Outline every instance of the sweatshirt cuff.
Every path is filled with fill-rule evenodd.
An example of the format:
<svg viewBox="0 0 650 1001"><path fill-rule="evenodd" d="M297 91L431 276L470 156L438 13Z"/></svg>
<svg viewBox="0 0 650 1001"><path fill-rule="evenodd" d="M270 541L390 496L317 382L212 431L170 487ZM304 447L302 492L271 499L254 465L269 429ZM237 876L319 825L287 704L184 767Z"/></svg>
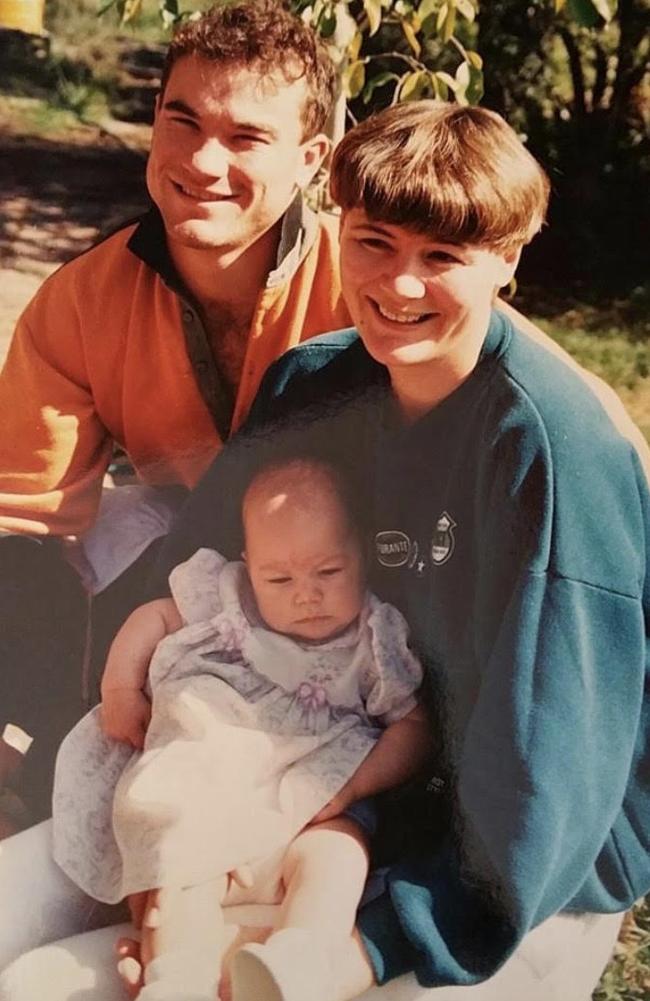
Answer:
<svg viewBox="0 0 650 1001"><path fill-rule="evenodd" d="M379 985L414 970L415 962L415 951L403 931L393 906L388 892L384 892L381 896L371 901L360 910L357 916L357 927L372 966L376 981Z"/></svg>

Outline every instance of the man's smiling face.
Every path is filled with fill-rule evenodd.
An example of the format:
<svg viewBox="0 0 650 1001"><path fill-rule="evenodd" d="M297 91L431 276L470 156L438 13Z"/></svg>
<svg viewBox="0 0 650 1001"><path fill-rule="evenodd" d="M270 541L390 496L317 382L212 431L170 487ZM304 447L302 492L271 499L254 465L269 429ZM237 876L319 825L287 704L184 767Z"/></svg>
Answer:
<svg viewBox="0 0 650 1001"><path fill-rule="evenodd" d="M169 240L188 247L233 250L250 246L279 220L299 188L306 186L327 149L324 137L303 139L303 112L307 87L303 78L288 83L282 74L262 77L253 67L217 64L196 56L185 56L175 63L157 108L151 149L147 169L147 183L151 197L161 212Z"/></svg>

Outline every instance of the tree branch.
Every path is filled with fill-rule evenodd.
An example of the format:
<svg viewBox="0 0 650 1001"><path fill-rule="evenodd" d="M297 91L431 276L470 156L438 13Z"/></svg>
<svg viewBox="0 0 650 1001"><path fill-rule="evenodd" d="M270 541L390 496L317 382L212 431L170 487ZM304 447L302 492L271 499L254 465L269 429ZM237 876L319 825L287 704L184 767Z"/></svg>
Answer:
<svg viewBox="0 0 650 1001"><path fill-rule="evenodd" d="M558 31L565 46L568 56L574 95L574 112L581 117L587 115L584 75L580 54L576 41L567 27L559 26Z"/></svg>

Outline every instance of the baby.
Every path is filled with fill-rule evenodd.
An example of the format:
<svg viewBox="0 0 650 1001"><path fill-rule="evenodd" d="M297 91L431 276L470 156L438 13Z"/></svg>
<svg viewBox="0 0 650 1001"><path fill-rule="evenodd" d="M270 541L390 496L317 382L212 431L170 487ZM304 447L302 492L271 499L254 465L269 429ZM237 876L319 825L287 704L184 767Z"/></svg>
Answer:
<svg viewBox="0 0 650 1001"><path fill-rule="evenodd" d="M221 904L246 901L280 903L277 925L266 941L243 946L223 966L220 994L241 1001L316 1001L334 996L336 969L345 961L367 872L368 846L374 823L373 794L404 781L420 767L428 750L428 725L414 693L422 681L421 665L407 647L407 627L399 611L365 592L361 544L341 478L327 463L296 457L258 471L245 493L242 514L245 544L242 562L227 562L214 551L200 550L169 577L173 597L144 605L130 617L112 644L102 685L103 704L78 724L64 742L58 758L54 798L54 855L61 868L92 897L111 902L160 887L166 892L148 899L143 944L145 983L139 998L215 998L223 945ZM228 883L227 874L245 867L250 877L248 890ZM144 692L149 662L150 701Z"/></svg>

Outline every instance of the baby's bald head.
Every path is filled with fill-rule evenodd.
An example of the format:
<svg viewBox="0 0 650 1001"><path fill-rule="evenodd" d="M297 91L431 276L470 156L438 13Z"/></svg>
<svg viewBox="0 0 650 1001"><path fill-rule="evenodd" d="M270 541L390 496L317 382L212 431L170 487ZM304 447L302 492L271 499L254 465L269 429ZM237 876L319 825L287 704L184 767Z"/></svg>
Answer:
<svg viewBox="0 0 650 1001"><path fill-rule="evenodd" d="M310 458L295 458L269 466L255 476L245 493L242 509L245 544L245 558L260 611L267 624L278 631L311 639L323 639L345 628L358 615L363 592L361 550L356 530L343 498L343 485L336 471L326 463Z"/></svg>

